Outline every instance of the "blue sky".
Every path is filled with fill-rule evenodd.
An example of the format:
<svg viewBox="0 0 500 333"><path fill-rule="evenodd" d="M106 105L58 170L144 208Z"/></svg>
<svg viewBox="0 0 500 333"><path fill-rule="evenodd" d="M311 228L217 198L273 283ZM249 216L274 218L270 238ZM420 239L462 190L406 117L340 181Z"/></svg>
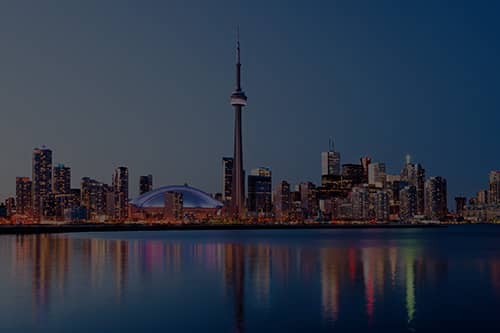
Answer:
<svg viewBox="0 0 500 333"><path fill-rule="evenodd" d="M367 155L375 161L386 162L389 172L398 173L408 152L426 168L428 176L440 175L447 178L450 197L459 194L470 195L487 185L487 173L493 169L500 169L500 114L499 77L500 73L498 3L493 1L236 1L173 0L169 1L37 1L15 0L0 3L0 135L4 157L0 163L0 196L14 194L16 176L31 175L31 154L33 147L45 144L54 150L54 163L62 162L72 167L74 187L83 175L110 182L114 166L129 165L131 177L131 193L136 194L139 175L153 173L156 185L186 182L209 192L221 191L221 157L232 154L233 111L228 99L234 85L235 26L240 25L242 44L243 86L250 100L244 114L245 169L261 166L271 167L275 180L286 179L294 183L303 180L319 181L321 151L327 148L329 137L333 137L344 163L352 163Z"/></svg>

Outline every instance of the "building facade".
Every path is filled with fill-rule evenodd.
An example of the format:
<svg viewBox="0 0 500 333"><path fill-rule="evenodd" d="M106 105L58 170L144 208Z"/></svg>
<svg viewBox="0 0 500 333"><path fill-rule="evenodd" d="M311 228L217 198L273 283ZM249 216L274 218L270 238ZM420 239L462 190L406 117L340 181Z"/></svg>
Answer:
<svg viewBox="0 0 500 333"><path fill-rule="evenodd" d="M49 195L51 194L52 190L52 151L43 145L41 148L35 148L33 152L32 161L32 213L34 220L39 221L43 218L43 213L44 207L50 206L44 201L50 201Z"/></svg>
<svg viewBox="0 0 500 333"><path fill-rule="evenodd" d="M287 181L283 180L276 187L274 197L274 209L277 220L286 220L289 218L289 214L291 209L291 190L290 185Z"/></svg>
<svg viewBox="0 0 500 333"><path fill-rule="evenodd" d="M153 177L150 173L150 175L142 176L140 176L139 183L139 191L140 195L144 194L153 190Z"/></svg>
<svg viewBox="0 0 500 333"><path fill-rule="evenodd" d="M230 207L233 195L232 187L233 185L233 165L234 159L231 157L224 157L222 160L222 201L226 207Z"/></svg>
<svg viewBox="0 0 500 333"><path fill-rule="evenodd" d="M329 150L321 153L321 171L322 169L321 176L329 175L333 175L337 176L341 175L341 164L340 153L334 150L334 146L331 139L329 145Z"/></svg>
<svg viewBox="0 0 500 333"><path fill-rule="evenodd" d="M128 168L123 166L115 169L115 172L113 176L113 188L115 196L115 220L120 221L125 221L128 217L129 188L129 177Z"/></svg>
<svg viewBox="0 0 500 333"><path fill-rule="evenodd" d="M16 210L17 214L27 215L31 214L32 210L32 183L29 177L16 177L16 205L17 209Z"/></svg>
<svg viewBox="0 0 500 333"><path fill-rule="evenodd" d="M425 215L429 218L437 220L441 220L445 218L448 212L447 207L447 183L445 178L437 176L439 177L432 177L427 180L425 184Z"/></svg>
<svg viewBox="0 0 500 333"><path fill-rule="evenodd" d="M272 211L272 177L271 170L267 168L256 168L258 169L253 169L248 177L247 183L248 187L248 203L247 207L249 215L260 215L269 216Z"/></svg>

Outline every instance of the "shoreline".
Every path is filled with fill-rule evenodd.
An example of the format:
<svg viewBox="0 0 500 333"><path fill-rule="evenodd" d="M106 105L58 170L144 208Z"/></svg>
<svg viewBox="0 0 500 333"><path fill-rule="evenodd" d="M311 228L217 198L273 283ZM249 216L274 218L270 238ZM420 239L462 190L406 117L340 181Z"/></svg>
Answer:
<svg viewBox="0 0 500 333"><path fill-rule="evenodd" d="M189 231L232 230L293 230L316 229L391 229L438 228L446 228L448 225L440 224L295 224L291 225L281 224L81 224L63 224L59 225L49 224L38 224L34 225L0 225L0 235L27 234L75 233L88 232L117 232L121 231L125 232L136 231Z"/></svg>

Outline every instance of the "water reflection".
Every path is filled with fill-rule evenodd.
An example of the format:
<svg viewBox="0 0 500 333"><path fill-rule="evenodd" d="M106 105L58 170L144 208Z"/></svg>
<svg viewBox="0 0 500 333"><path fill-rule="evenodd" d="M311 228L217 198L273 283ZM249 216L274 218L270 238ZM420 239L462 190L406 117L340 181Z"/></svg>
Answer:
<svg viewBox="0 0 500 333"><path fill-rule="evenodd" d="M40 321L49 311L54 297L58 300L66 300L67 290L75 280L69 277L76 273L83 288L97 294L106 287L111 275L114 299L117 304L124 302L129 292L129 284L152 285L156 276L185 276L192 274L194 266L223 284L223 297L230 306L234 332L244 332L247 325L245 318L249 311L264 311L271 312L281 305L275 298L289 291L290 307L294 296L292 291L299 287L311 291L301 298L301 306L317 304L321 310L321 321L333 325L344 318L365 318L367 327L371 326L381 313L380 308L401 309L406 309L406 325L411 326L418 318L418 288L433 286L439 288L448 275L449 265L446 259L429 256L424 249L416 243L399 246L384 243L380 246L354 246L332 243L327 245L301 244L293 246L265 241L250 242L210 241L195 242L182 240L142 239L121 240L102 238L81 238L56 235L39 235L35 236L16 236L12 242L12 259L13 275L22 280L30 279L33 314ZM486 269L493 290L500 294L500 259L478 260L472 261L478 271Z"/></svg>

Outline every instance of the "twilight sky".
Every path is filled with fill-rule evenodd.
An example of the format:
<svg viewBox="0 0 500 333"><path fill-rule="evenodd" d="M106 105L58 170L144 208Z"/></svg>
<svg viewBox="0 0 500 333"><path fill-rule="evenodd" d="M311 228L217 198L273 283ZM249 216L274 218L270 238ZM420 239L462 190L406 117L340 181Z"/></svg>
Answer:
<svg viewBox="0 0 500 333"><path fill-rule="evenodd" d="M243 87L250 99L244 114L245 169L261 166L271 167L275 181L285 178L294 183L304 180L320 181L320 152L328 147L328 137L333 137L344 163L357 163L360 156L370 155L374 161L386 162L389 173L399 173L408 152L426 168L428 176L440 175L447 178L450 197L459 194L469 195L486 186L488 170L500 169L500 22L498 18L500 1L367 1L171 0L166 1L132 0L42 1L8 0L0 2L0 135L3 157L0 163L0 196L14 195L16 176L31 175L31 155L33 147L47 144L54 152L54 163L62 162L72 167L74 187L83 175L110 182L114 167L125 164L130 168L132 196L137 193L138 176L152 172L156 185L186 182L209 192L221 191L221 156L232 154L233 111L228 99L234 85L235 26L240 23L242 45Z"/></svg>

